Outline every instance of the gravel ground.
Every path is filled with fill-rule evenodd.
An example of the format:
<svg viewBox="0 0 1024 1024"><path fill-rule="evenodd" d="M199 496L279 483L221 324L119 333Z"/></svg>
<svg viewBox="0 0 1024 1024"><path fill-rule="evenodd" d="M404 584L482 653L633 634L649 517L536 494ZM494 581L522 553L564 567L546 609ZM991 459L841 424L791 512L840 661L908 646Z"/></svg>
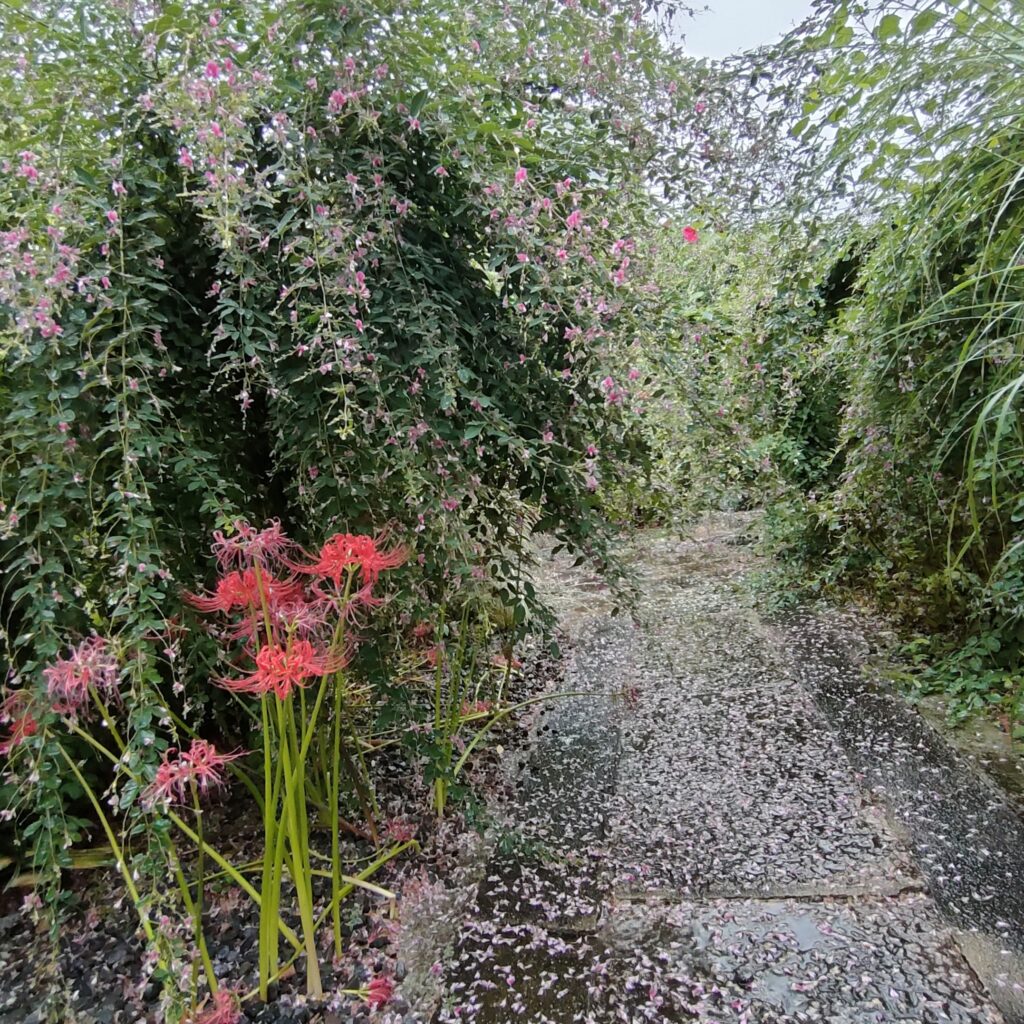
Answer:
<svg viewBox="0 0 1024 1024"><path fill-rule="evenodd" d="M543 566L546 590L574 642L565 686L606 695L559 703L537 719L534 747L507 815L515 853L491 852L473 899L449 908L445 947L438 952L435 1023L660 1021L1019 1022L1022 858L1023 822L995 789L896 698L885 698L885 716L870 703L877 691L861 671L856 624L804 615L785 622L763 622L745 598L744 578L757 562L743 542L743 518L722 516L686 543L648 537L637 544L636 561L644 596L640 627L609 616L611 602L599 583L554 561Z"/></svg>

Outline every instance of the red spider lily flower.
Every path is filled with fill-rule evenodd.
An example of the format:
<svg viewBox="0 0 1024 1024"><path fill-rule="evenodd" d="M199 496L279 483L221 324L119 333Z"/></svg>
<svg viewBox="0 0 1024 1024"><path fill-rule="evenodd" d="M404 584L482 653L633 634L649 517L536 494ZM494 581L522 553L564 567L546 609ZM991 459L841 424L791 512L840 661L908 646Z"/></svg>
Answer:
<svg viewBox="0 0 1024 1024"><path fill-rule="evenodd" d="M175 757L176 751L172 748L167 751L164 759L158 767L153 781L144 792L143 801L146 806L151 806L157 803L175 800L179 802L183 799L188 780L187 767Z"/></svg>
<svg viewBox="0 0 1024 1024"><path fill-rule="evenodd" d="M360 570L363 587L360 593L367 598L382 571L392 569L403 563L409 554L401 545L386 551L383 547L383 538L339 533L334 535L325 542L312 566L291 565L296 571L328 579L339 589L350 570Z"/></svg>
<svg viewBox="0 0 1024 1024"><path fill-rule="evenodd" d="M282 560L295 546L284 532L278 520L273 520L262 530L258 530L242 519L234 523L234 534L226 537L223 531L215 531L212 549L216 559L222 569L229 569L234 566L249 567L256 565L265 568L277 560Z"/></svg>
<svg viewBox="0 0 1024 1024"><path fill-rule="evenodd" d="M243 1020L243 1016L237 995L230 990L221 987L214 997L212 1004L190 1020L190 1024L239 1024Z"/></svg>
<svg viewBox="0 0 1024 1024"><path fill-rule="evenodd" d="M59 659L43 673L54 710L60 713L71 713L80 709L87 702L90 687L108 695L117 695L119 672L117 661L106 640L102 637L94 636L71 648L69 657Z"/></svg>
<svg viewBox="0 0 1024 1024"><path fill-rule="evenodd" d="M192 743L188 751L183 752L180 759L188 766L192 776L196 781L201 791L205 791L214 786L222 785L224 781L222 770L226 764L245 755L246 751L236 751L229 754L218 753L212 744L202 739L196 739Z"/></svg>
<svg viewBox="0 0 1024 1024"><path fill-rule="evenodd" d="M195 782L203 793L215 786L222 785L224 781L222 770L226 764L244 755L245 751L238 751L228 754L220 754L207 740L195 739L187 751L178 752L174 747L167 750L153 781L145 791L144 802L149 806L162 802L183 802L191 783Z"/></svg>
<svg viewBox="0 0 1024 1024"><path fill-rule="evenodd" d="M395 987L393 980L385 976L377 975L368 983L366 999L368 1006L372 1008L378 1008L388 1003L392 998Z"/></svg>
<svg viewBox="0 0 1024 1024"><path fill-rule="evenodd" d="M268 607L272 608L283 603L289 603L302 599L302 586L293 580L278 579L267 573L259 573L252 568L241 571L231 571L217 581L214 594L207 596L185 592L185 598L192 606L205 613L218 612L229 613L237 608L249 611L262 609L264 596Z"/></svg>
<svg viewBox="0 0 1024 1024"><path fill-rule="evenodd" d="M230 690L241 693L262 694L273 693L280 699L286 699L294 687L305 687L312 679L339 671L347 662L346 654L334 655L319 655L312 643L304 639L295 639L287 644L276 644L263 646L256 654L256 671L239 680L221 680L221 685Z"/></svg>
<svg viewBox="0 0 1024 1024"><path fill-rule="evenodd" d="M311 585L311 590L317 600L337 614L343 615L351 625L358 626L361 621L361 613L370 608L378 607L384 603L383 598L377 598L372 595L372 585L366 583L349 596L347 603L342 603L342 589L339 585L336 589L332 583L326 590L322 589L319 581L314 581Z"/></svg>
<svg viewBox="0 0 1024 1024"><path fill-rule="evenodd" d="M29 710L29 698L24 691L19 690L11 693L0 705L0 722L10 724L9 734L0 744L0 755L8 757L12 750L26 739L39 731L39 724Z"/></svg>
<svg viewBox="0 0 1024 1024"><path fill-rule="evenodd" d="M433 635L435 631L433 623L425 621L417 624L412 630L412 635L415 640L420 641L424 640Z"/></svg>
<svg viewBox="0 0 1024 1024"><path fill-rule="evenodd" d="M493 706L492 702L486 701L476 701L474 702L464 701L460 710L461 717L467 717L477 715L484 715L488 713L492 710Z"/></svg>
<svg viewBox="0 0 1024 1024"><path fill-rule="evenodd" d="M308 600L300 593L293 599L274 603L271 607L271 624L279 631L279 635L309 638L323 634L327 627L330 614L334 608L334 601L328 597L318 596L314 599Z"/></svg>

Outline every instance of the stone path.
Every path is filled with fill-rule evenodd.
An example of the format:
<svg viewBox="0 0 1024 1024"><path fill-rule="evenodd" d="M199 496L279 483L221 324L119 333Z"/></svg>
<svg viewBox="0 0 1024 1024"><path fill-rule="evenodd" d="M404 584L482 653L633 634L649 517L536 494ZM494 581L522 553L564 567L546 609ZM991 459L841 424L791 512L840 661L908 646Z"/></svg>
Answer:
<svg viewBox="0 0 1024 1024"><path fill-rule="evenodd" d="M1024 1022L1024 830L1018 815L911 710L875 689L856 665L860 640L848 628L805 616L768 625L751 610L738 584L753 558L741 543L742 521L726 518L687 543L647 540L639 556L645 629L609 616L609 599L598 583L550 565L547 589L574 643L567 687L608 695L559 703L541 716L513 812L514 850L493 855L447 957L435 1022L554 1024L624 1022Z"/></svg>

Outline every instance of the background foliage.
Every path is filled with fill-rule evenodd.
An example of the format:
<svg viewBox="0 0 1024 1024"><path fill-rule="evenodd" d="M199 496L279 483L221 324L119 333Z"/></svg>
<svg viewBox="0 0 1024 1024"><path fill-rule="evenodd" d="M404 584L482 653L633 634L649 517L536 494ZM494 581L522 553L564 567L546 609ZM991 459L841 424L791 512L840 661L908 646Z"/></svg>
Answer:
<svg viewBox="0 0 1024 1024"><path fill-rule="evenodd" d="M894 611L932 638L912 647L921 686L951 694L958 713L992 707L1021 718L1020 650L1024 632L1021 522L1024 496L1021 420L1021 139L1019 131L1021 11L1014 3L818 3L811 19L778 46L731 61L720 70L739 92L756 94L768 109L787 112L772 147L790 181L783 205L732 204L714 211L716 232L691 251L672 244L661 252L663 324L675 319L671 408L656 422L666 494L663 510L707 502L766 506L768 546L789 565L789 584L797 589L851 589ZM732 193L750 198L767 192L773 178L755 163L733 169ZM654 331L645 348L659 358L663 354Z"/></svg>

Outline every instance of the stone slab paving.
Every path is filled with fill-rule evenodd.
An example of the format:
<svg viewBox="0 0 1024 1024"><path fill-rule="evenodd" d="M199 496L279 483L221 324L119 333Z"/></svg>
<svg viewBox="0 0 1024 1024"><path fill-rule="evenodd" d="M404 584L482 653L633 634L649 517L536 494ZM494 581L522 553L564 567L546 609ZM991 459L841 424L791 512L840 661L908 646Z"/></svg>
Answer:
<svg viewBox="0 0 1024 1024"><path fill-rule="evenodd" d="M871 758L872 736L841 720L808 678L819 674L794 637L810 635L810 648L826 647L807 630L764 623L741 601L737 581L752 561L732 520L691 544L647 541L636 558L644 599L642 629L608 617L608 598L591 579L583 585L560 564L548 568L550 595L575 641L568 686L608 695L558 704L537 721L535 749L521 776L520 794L512 814L519 847L493 856L443 969L443 996L433 1020L529 1024L631 1021L784 1022L1016 1022L1012 978L986 989L964 954L964 936L1001 935L994 921L971 930L951 927L938 860L901 817L885 786L864 784L890 750L883 743ZM999 862L1008 884L1019 880L1013 858ZM1002 818L999 827L1021 837L1021 822ZM959 851L964 862L986 856L977 848ZM972 810L982 837L985 802ZM927 802L926 778L917 778L916 793ZM846 714L856 720L856 701L847 701ZM992 913L1013 900L994 899Z"/></svg>
<svg viewBox="0 0 1024 1024"><path fill-rule="evenodd" d="M841 894L897 890L917 884L917 874L896 840L868 815L848 763L809 697L801 690L756 687L708 692L681 701L670 680L645 687L633 716L625 724L610 842L618 887L642 893L739 896Z"/></svg>
<svg viewBox="0 0 1024 1024"><path fill-rule="evenodd" d="M1024 1021L1024 831L1018 810L989 777L973 769L916 711L885 690L860 666L869 652L863 636L842 620L801 615L792 617L783 636L791 656L792 671L826 714L852 764L862 775L864 786L889 808L948 924L956 931L959 944L1008 1017Z"/></svg>
<svg viewBox="0 0 1024 1024"><path fill-rule="evenodd" d="M513 810L517 847L512 853L498 853L489 864L478 893L479 910L487 917L538 923L564 931L594 928L612 882L607 864L608 817L617 782L616 777L620 754L620 720L625 699L617 694L635 675L634 653L629 642L632 630L618 623L601 622L580 642L566 677L565 690L595 694L591 697L558 701L541 712L533 731L536 743L528 768L521 774L516 804Z"/></svg>
<svg viewBox="0 0 1024 1024"><path fill-rule="evenodd" d="M662 906L639 905L609 915L601 936L612 949L610 999L619 1020L704 1021L826 1021L830 1022L953 1021L963 1024L1001 1019L979 988L955 945L933 926L933 909L924 895L891 898L741 901L723 900Z"/></svg>

